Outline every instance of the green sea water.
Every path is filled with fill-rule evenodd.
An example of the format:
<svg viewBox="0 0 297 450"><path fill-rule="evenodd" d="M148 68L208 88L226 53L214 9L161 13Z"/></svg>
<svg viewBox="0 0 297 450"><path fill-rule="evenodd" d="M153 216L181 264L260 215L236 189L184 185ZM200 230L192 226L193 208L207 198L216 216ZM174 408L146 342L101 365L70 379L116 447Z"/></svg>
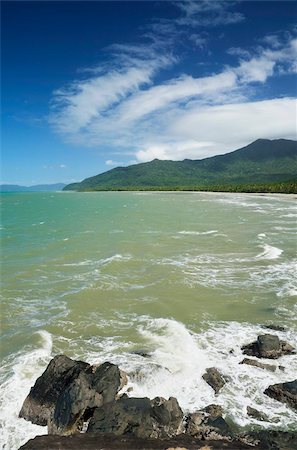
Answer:
<svg viewBox="0 0 297 450"><path fill-rule="evenodd" d="M1 193L2 223L1 319L2 389L2 419L3 448L12 449L36 434L44 434L46 430L17 418L18 411L31 386L53 356L60 353L92 362L109 360L118 364L128 372L130 385L135 396L176 395L184 410L193 410L210 403L220 403L228 412L230 419L243 426L258 424L246 414L246 405L264 408L276 427L292 428L296 422L296 414L285 406L263 395L263 391L268 384L296 378L297 360L295 356L283 357L281 363L287 370L263 375L262 370L238 364L243 358L240 347L267 331L261 325L273 322L286 327L286 332L274 332L297 347L296 330L296 227L297 211L294 197L212 193L147 193L106 192L102 193ZM201 378L204 369L215 365L232 378L218 397ZM132 352L143 348L152 354L150 361Z"/></svg>

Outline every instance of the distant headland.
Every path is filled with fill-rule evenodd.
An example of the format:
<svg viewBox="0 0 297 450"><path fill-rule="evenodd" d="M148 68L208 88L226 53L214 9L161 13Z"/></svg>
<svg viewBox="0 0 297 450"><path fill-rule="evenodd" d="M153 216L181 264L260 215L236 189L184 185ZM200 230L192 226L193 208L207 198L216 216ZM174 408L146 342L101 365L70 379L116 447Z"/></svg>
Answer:
<svg viewBox="0 0 297 450"><path fill-rule="evenodd" d="M282 139L273 140L259 139L245 147L223 155L219 155L199 160L192 160L186 159L182 161L160 160L156 159L150 162L137 164L124 167L119 167L86 179L79 183L70 184L64 187L64 191L177 191L214 191L237 192L254 192L297 193L297 141Z"/></svg>

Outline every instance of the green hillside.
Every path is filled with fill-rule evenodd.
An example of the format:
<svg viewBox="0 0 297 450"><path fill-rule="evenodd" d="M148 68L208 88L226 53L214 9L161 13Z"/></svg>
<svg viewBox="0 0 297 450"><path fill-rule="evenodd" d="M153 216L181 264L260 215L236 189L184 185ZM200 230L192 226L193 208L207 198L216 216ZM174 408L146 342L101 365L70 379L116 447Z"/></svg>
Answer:
<svg viewBox="0 0 297 450"><path fill-rule="evenodd" d="M252 186L269 186L283 184L290 185L290 192L296 188L297 172L297 142L283 139L275 140L268 140L260 139L245 147L224 155L220 155L200 160L166 161L156 159L150 162L123 167L118 167L104 173L86 179L79 183L67 185L64 190L88 191L107 190L186 190L200 190L204 189L211 190L219 190L223 187L227 190L234 190L237 185L239 191L244 189L244 185L249 185L252 193ZM267 192L274 192L273 188L267 188ZM283 187L283 192L287 189Z"/></svg>

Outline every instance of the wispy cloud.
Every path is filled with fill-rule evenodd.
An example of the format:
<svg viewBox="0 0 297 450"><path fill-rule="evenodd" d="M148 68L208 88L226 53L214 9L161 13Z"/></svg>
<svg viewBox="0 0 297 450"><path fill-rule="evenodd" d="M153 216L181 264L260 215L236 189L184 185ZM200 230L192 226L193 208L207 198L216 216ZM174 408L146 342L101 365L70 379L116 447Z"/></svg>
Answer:
<svg viewBox="0 0 297 450"><path fill-rule="evenodd" d="M228 1L203 0L201 1L188 1L178 2L177 5L183 13L183 16L178 20L178 24L192 26L209 26L214 27L220 25L227 25L237 23L243 21L245 18L243 14L232 10L232 9L238 2Z"/></svg>
<svg viewBox="0 0 297 450"><path fill-rule="evenodd" d="M56 131L72 142L109 150L111 158L104 163L108 166L121 165L158 158L167 159L199 158L230 150L230 141L234 148L261 137L281 137L294 138L295 129L294 98L258 100L255 93L270 77L290 73L297 69L297 40L287 34L286 40L275 35L268 36L254 48L230 48L227 52L235 57L235 63L207 76L193 76L186 73L165 79L160 76L164 70L179 64L179 60L174 53L172 43L186 26L205 26L212 20L211 26L222 24L229 25L244 20L242 15L232 10L236 2L201 1L197 2L180 2L176 5L181 14L172 21L160 21L161 28L157 30L155 21L142 37L151 41L138 45L115 44L106 49L112 56L108 62L84 72L85 77L54 93L52 114L50 120ZM206 32L194 33L188 30L188 40L201 48L205 47L208 37ZM130 161L125 163L121 159L130 153ZM172 39L164 39L169 32Z"/></svg>

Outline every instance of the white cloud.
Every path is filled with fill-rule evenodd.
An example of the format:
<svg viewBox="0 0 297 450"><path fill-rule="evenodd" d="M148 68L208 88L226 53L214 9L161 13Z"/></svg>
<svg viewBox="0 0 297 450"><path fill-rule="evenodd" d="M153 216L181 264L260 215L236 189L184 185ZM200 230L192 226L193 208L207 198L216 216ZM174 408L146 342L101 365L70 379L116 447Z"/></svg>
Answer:
<svg viewBox="0 0 297 450"><path fill-rule="evenodd" d="M126 163L119 161L110 160L106 160L105 163L108 166L122 166L126 165Z"/></svg>
<svg viewBox="0 0 297 450"><path fill-rule="evenodd" d="M212 27L220 25L227 25L237 23L243 21L245 18L242 13L229 11L237 3L232 1L206 0L201 0L199 1L188 1L178 2L177 5L183 13L183 16L177 20L177 24L195 27L198 26L210 26Z"/></svg>
<svg viewBox="0 0 297 450"><path fill-rule="evenodd" d="M51 116L50 121L57 131L66 134L71 133L75 133L86 127L96 118L104 116L116 104L129 95L139 90L141 86L150 84L153 76L156 71L171 64L173 59L169 56L160 55L151 60L141 59L133 59L129 58L129 63L135 63L130 67L126 68L127 58L121 70L112 70L108 73L93 77L86 80L74 82L69 86L54 93L53 106L53 113Z"/></svg>
<svg viewBox="0 0 297 450"><path fill-rule="evenodd" d="M189 36L189 40L193 42L197 48L198 47L199 49L203 49L205 48L208 41L208 40L205 36L201 34L194 33Z"/></svg>
<svg viewBox="0 0 297 450"><path fill-rule="evenodd" d="M259 138L267 138L271 139L280 138L296 139L296 99L292 98L277 99L224 105L219 105L202 107L194 107L188 111L184 111L176 116L166 131L172 137L181 140L190 138L198 143L205 142L211 137L212 143L208 143L209 149L217 153L231 150L230 145L231 141L234 149L238 148L250 142Z"/></svg>
<svg viewBox="0 0 297 450"><path fill-rule="evenodd" d="M275 66L276 62L268 58L262 57L257 58L253 58L248 61L241 62L240 66L236 69L236 73L240 76L241 83L262 82L265 82L267 78L273 74L273 70Z"/></svg>
<svg viewBox="0 0 297 450"><path fill-rule="evenodd" d="M177 77L155 79L162 69L178 63L177 57L171 53L170 46L178 34L176 26L188 23L192 25L198 21L205 23L212 16L214 24L223 23L234 23L244 18L229 10L235 3L210 1L184 2L177 4L184 15L171 23L165 20L159 34L152 29L144 35L150 38L151 45L112 45L108 50L112 52L111 62L84 72L85 79L75 81L69 86L55 92L51 122L56 130L70 141L110 152L110 158L105 161L106 166L124 165L155 159L197 159L232 150L259 138L296 138L296 104L293 98L269 99L256 102L256 90L271 77L294 72L297 68L297 41L291 38L285 42L272 35L266 39L267 46L254 49L230 48L227 52L239 58L237 64L223 68L220 72L201 77L184 74ZM201 48L205 45L206 32L196 33L188 32L188 39ZM167 44L164 36L170 31L174 31Z"/></svg>

